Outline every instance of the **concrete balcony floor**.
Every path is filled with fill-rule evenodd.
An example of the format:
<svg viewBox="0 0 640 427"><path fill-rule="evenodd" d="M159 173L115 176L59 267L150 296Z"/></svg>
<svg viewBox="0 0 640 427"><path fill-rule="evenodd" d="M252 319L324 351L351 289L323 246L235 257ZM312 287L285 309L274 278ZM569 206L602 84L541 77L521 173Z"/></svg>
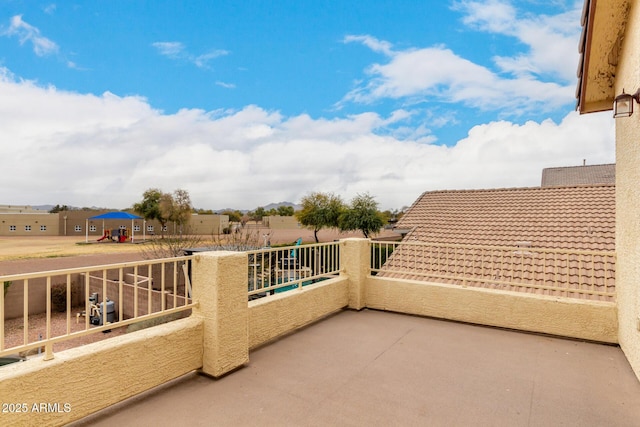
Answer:
<svg viewBox="0 0 640 427"><path fill-rule="evenodd" d="M376 311L342 312L252 352L247 366L218 380L196 374L190 374L157 389L112 407L74 424L78 426L163 425L368 426L372 425L469 426L640 426L640 384L620 349L616 347Z"/></svg>

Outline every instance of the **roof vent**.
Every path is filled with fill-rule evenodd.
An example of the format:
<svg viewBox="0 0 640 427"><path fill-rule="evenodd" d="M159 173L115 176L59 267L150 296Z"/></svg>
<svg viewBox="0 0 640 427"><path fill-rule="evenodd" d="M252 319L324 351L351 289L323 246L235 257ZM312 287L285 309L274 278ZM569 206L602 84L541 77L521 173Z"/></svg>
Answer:
<svg viewBox="0 0 640 427"><path fill-rule="evenodd" d="M531 248L531 242L529 241L520 241L515 243L516 247L520 249L518 250L513 251L514 255L526 256L530 256L533 254L529 251L525 250L526 249Z"/></svg>

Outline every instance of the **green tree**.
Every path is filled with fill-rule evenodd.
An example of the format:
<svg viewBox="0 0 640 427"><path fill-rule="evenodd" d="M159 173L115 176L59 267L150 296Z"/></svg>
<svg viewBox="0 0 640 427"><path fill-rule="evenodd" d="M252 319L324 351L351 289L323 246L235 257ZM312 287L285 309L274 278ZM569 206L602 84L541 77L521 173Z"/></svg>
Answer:
<svg viewBox="0 0 640 427"><path fill-rule="evenodd" d="M163 226L162 235L162 239L151 239L146 245L141 248L143 255L146 259L153 259L179 256L183 254L185 249L199 246L202 241L202 236L193 234L191 230L184 228L187 226L193 210L189 194L186 190L178 189L171 193L161 193L158 202L159 220ZM168 231L165 237L164 226L169 221L173 222L176 227Z"/></svg>
<svg viewBox="0 0 640 427"><path fill-rule="evenodd" d="M169 221L173 222L178 227L181 235L183 227L190 219L193 209L192 207L189 193L185 190L181 189L176 189L173 194L165 193L161 195L159 203L159 209L162 217Z"/></svg>
<svg viewBox="0 0 640 427"><path fill-rule="evenodd" d="M143 194L143 200L140 202L133 205L134 211L140 215L146 220L157 220L161 225L161 233L164 238L164 229L167 222L167 218L163 217L160 208L160 201L163 195L162 191L157 188L149 188Z"/></svg>
<svg viewBox="0 0 640 427"><path fill-rule="evenodd" d="M284 216L293 216L294 214L294 208L291 206L279 206L277 209L277 215Z"/></svg>
<svg viewBox="0 0 640 427"><path fill-rule="evenodd" d="M263 217L267 215L266 211L265 211L264 207L258 207L249 215L252 221L261 221Z"/></svg>
<svg viewBox="0 0 640 427"><path fill-rule="evenodd" d="M313 230L316 243L320 242L316 233L323 228L338 227L340 214L344 208L344 204L339 196L330 193L314 192L302 198L301 204L303 208L295 214L295 215L302 225Z"/></svg>
<svg viewBox="0 0 640 427"><path fill-rule="evenodd" d="M70 210L70 208L66 205L60 205L58 204L55 206L50 210L49 209L49 213L56 213Z"/></svg>
<svg viewBox="0 0 640 427"><path fill-rule="evenodd" d="M343 231L361 230L367 239L372 234L378 233L384 224L384 219L382 215L378 210L378 205L373 196L366 193L356 195L352 200L348 208L341 213L339 220L339 228Z"/></svg>
<svg viewBox="0 0 640 427"><path fill-rule="evenodd" d="M228 215L230 223L231 222L237 222L235 223L241 222L242 218L242 213L238 210L226 210L221 213L224 215Z"/></svg>

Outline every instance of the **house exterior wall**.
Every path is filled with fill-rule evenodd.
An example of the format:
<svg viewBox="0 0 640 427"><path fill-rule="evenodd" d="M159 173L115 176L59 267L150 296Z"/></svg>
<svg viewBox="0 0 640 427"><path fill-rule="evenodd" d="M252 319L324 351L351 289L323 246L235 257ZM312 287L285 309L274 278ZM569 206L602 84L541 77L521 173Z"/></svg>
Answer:
<svg viewBox="0 0 640 427"><path fill-rule="evenodd" d="M262 225L273 229L290 229L301 228L301 225L298 220L295 216L281 216L278 215L274 216L269 216L262 218Z"/></svg>
<svg viewBox="0 0 640 427"><path fill-rule="evenodd" d="M0 236L57 236L59 233L58 215L46 213L0 213Z"/></svg>
<svg viewBox="0 0 640 427"><path fill-rule="evenodd" d="M636 374L640 379L640 212L640 105L634 104L634 113L631 117L616 119L616 241L617 263L616 281L619 327L619 339L620 345ZM621 60L617 69L615 83L615 94L621 94L623 89L628 93L632 93L640 87L640 6L637 1L632 1L622 49Z"/></svg>
<svg viewBox="0 0 640 427"><path fill-rule="evenodd" d="M0 205L0 213L47 213L47 211L35 209L28 205Z"/></svg>
<svg viewBox="0 0 640 427"><path fill-rule="evenodd" d="M222 234L224 229L229 227L229 215L192 215L189 222L190 231L189 232L193 234L206 235L217 235Z"/></svg>
<svg viewBox="0 0 640 427"><path fill-rule="evenodd" d="M120 220L89 220L87 225L88 218L110 212L106 210L84 210L62 211L58 213L48 213L33 211L21 211L5 209L6 213L0 210L0 236L71 236L97 238L103 236L103 228L109 230L125 227L131 232L132 221L124 219ZM229 227L229 215L192 215L189 224L189 232L193 234L208 235L215 235L222 234L224 229ZM161 235L161 224L155 220L147 221L141 220L133 220L134 236L151 235ZM170 232L174 232L174 223L168 223L167 228Z"/></svg>
<svg viewBox="0 0 640 427"><path fill-rule="evenodd" d="M77 210L79 211L63 211L58 213L59 217L59 228L61 236L86 236L86 231L87 219L90 217L110 212L106 210L92 211ZM88 226L94 226L95 230L88 233L89 236L97 236L99 237L103 235L103 220L90 220ZM105 228L118 228L121 223L131 229L131 220L110 220L105 222Z"/></svg>

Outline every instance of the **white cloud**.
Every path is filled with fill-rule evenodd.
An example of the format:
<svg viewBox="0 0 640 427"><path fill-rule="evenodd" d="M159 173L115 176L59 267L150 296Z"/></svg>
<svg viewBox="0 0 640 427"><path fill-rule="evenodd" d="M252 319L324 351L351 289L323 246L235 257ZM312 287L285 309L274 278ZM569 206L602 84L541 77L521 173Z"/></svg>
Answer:
<svg viewBox="0 0 640 427"><path fill-rule="evenodd" d="M465 12L467 14L463 18L463 23L469 26L474 26L487 31L498 33L504 33L510 30L513 26L516 19L516 11L510 3L502 0L489 0L485 1L462 1L454 2L452 8L456 10Z"/></svg>
<svg viewBox="0 0 640 427"><path fill-rule="evenodd" d="M200 68L209 68L209 62L217 57L228 55L228 51L219 49L200 55L194 55L188 52L185 45L180 42L155 42L151 45L156 48L160 54L174 60L184 60L193 64Z"/></svg>
<svg viewBox="0 0 640 427"><path fill-rule="evenodd" d="M361 43L376 52L382 53L388 56L392 56L394 53L392 49L392 44L386 41L382 41L372 36L368 35L347 35L343 40L344 43L349 43L356 42Z"/></svg>
<svg viewBox="0 0 640 427"><path fill-rule="evenodd" d="M21 45L28 42L32 44L34 53L39 56L44 56L58 53L59 48L57 44L51 40L41 35L39 29L29 24L22 19L22 15L16 15L11 18L9 27L3 30L0 34L11 37L14 36L18 38Z"/></svg>
<svg viewBox="0 0 640 427"><path fill-rule="evenodd" d="M550 110L566 104L573 96L574 86L563 86L557 83L540 81L526 76L510 79L506 79L486 68L459 56L449 49L441 47L430 48L412 49L395 53L386 64L375 64L369 67L367 71L371 78L366 84L353 90L346 95L342 102L369 103L382 98L417 98L427 100L441 100L447 102L462 102L474 108L503 110L515 115L534 110L539 111Z"/></svg>
<svg viewBox="0 0 640 427"><path fill-rule="evenodd" d="M191 60L197 67L202 68L207 68L209 67L208 63L213 59L223 56L228 55L229 52L225 50L214 50L214 51L204 54L196 56Z"/></svg>
<svg viewBox="0 0 640 427"><path fill-rule="evenodd" d="M236 87L236 85L232 83L229 83L220 81L216 81L215 84L218 86L228 89L235 89Z"/></svg>
<svg viewBox="0 0 640 427"><path fill-rule="evenodd" d="M569 82L574 82L578 58L576 41L580 31L580 16L583 2L575 2L570 10L554 15L518 16L518 12L509 1L501 0L487 0L485 1L461 1L454 3L454 9L460 11L464 14L462 20L464 24L481 31L513 37L528 47L528 51L519 54L513 57L498 56L494 58L498 66L505 72L513 73L517 75L528 74L549 74Z"/></svg>
<svg viewBox="0 0 640 427"><path fill-rule="evenodd" d="M52 3L43 7L43 11L47 14L52 14L56 11L57 7L56 4Z"/></svg>
<svg viewBox="0 0 640 427"><path fill-rule="evenodd" d="M156 48L161 55L166 56L172 59L180 58L186 47L180 42L155 42L151 45Z"/></svg>
<svg viewBox="0 0 640 427"><path fill-rule="evenodd" d="M412 102L437 101L449 103L462 103L466 106L479 109L500 111L502 115L517 117L530 112L548 112L573 102L575 86L575 72L578 56L576 42L580 31L579 22L580 9L578 5L566 12L550 16L520 16L510 2L502 0L456 1L453 8L463 14L462 22L474 30L509 36L516 39L525 46L524 50L512 56L501 55L493 57L494 69L472 62L444 46L435 46L394 50L392 44L369 35L350 35L344 38L343 42L360 43L372 50L385 55L385 62L372 64L365 70L368 78L351 91L338 103L339 108L348 102L363 103L372 103L382 99L396 99Z"/></svg>
<svg viewBox="0 0 640 427"><path fill-rule="evenodd" d="M236 111L225 110L208 112L188 108L167 116L150 107L144 98L118 96L108 93L98 96L66 92L15 79L5 69L0 72L0 140L6 141L0 161L4 184L0 188L0 202L10 204L41 204L45 203L124 208L139 200L144 190L150 187L159 187L168 192L181 187L189 191L196 207L217 209L225 207L252 208L280 200L299 201L304 194L314 190L335 192L347 200L359 192L371 192L385 209L409 205L423 190L539 186L542 167L579 165L585 157L589 164L614 162L613 123L609 113L583 116L571 111L560 124L549 121L519 125L503 121L473 127L466 138L451 147L430 144L427 131L418 126L402 135L385 133L386 126L393 123L394 129L412 114L401 109L387 117L366 113L336 119L316 118L305 115L288 117L252 105Z"/></svg>

